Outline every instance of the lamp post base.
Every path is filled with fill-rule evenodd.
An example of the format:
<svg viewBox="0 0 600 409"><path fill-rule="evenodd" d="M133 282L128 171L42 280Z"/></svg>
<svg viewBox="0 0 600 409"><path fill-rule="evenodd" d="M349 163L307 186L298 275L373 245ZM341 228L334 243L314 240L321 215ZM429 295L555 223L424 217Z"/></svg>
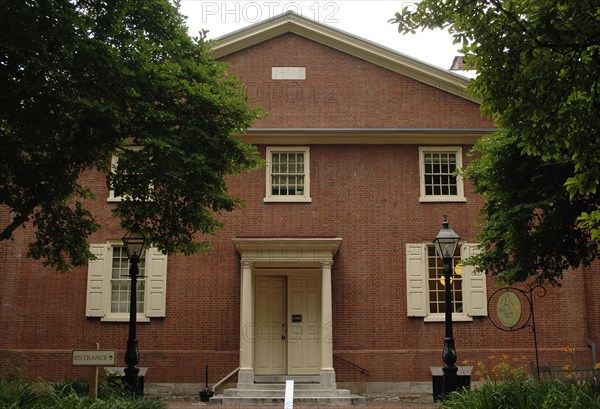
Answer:
<svg viewBox="0 0 600 409"><path fill-rule="evenodd" d="M442 367L443 375L443 382L444 386L443 389L444 393L444 397L447 397L451 393L457 390L458 384L457 386L458 378L457 374L458 370L457 366L451 365L446 365Z"/></svg>
<svg viewBox="0 0 600 409"><path fill-rule="evenodd" d="M140 370L136 365L131 367L126 367L124 370L124 381L128 386L130 391L134 394L138 396L143 396L143 392L142 392L140 380L139 376Z"/></svg>

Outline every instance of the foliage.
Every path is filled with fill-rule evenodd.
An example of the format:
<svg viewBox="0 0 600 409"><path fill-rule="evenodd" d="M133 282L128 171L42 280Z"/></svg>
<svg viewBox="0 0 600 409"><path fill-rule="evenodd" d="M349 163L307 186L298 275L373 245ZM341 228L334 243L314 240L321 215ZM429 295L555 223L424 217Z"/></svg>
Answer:
<svg viewBox="0 0 600 409"><path fill-rule="evenodd" d="M589 409L600 408L600 398L591 391L590 385L586 383L566 384L556 380L539 382L531 378L523 378L518 376L503 381L487 380L471 389L452 393L449 398L443 401L440 407L444 409L462 409L466 408L489 409L507 408L514 409Z"/></svg>
<svg viewBox="0 0 600 409"><path fill-rule="evenodd" d="M92 399L88 396L82 395L80 389L83 385L82 380L68 381L52 385L55 388L41 388L33 384L14 379L10 380L0 378L0 408L5 409L105 409L165 409L167 405L156 399L141 398L128 394L123 394L121 390L111 391L110 385L104 384L104 394L96 399Z"/></svg>
<svg viewBox="0 0 600 409"><path fill-rule="evenodd" d="M81 397L89 395L89 388L90 390L89 382L85 379L80 378L72 380L66 380L62 382L52 383L51 386L55 391L60 392L66 392L68 395L72 392L76 393L77 395Z"/></svg>
<svg viewBox="0 0 600 409"><path fill-rule="evenodd" d="M23 409L35 407L41 396L41 392L35 389L31 384L13 379L0 377L0 408L5 409Z"/></svg>
<svg viewBox="0 0 600 409"><path fill-rule="evenodd" d="M553 159L544 160L540 157L530 156L524 159L519 148L519 137L509 130L501 130L491 136L485 137L473 148L479 159L472 162L465 173L474 183L477 192L483 195L485 202L481 211L485 218L485 225L478 237L484 251L468 261L493 271L500 282L509 283L526 280L533 274L538 282L548 282L558 284L564 270L581 264L588 265L599 255L598 244L591 241L587 230L577 228L578 218L582 212L591 211L596 206L592 201L579 196L571 198L563 187L566 176L573 173L573 162L567 159L560 161Z"/></svg>
<svg viewBox="0 0 600 409"><path fill-rule="evenodd" d="M522 281L530 275L539 281L557 282L566 268L575 268L599 257L600 236L600 200L598 195L600 144L600 4L593 0L573 2L548 0L423 0L397 14L393 22L398 23L400 32L406 33L421 28L447 28L461 46L468 66L476 70L477 75L468 88L469 92L482 100L482 112L494 119L500 131L480 142L475 149L482 157L473 161L467 173L488 202L483 210L484 224L480 239L486 250L475 260L480 269L499 275L506 282ZM510 161L500 155L502 146L509 151ZM509 181L522 188L519 195ZM568 211L569 200L578 212Z"/></svg>
<svg viewBox="0 0 600 409"><path fill-rule="evenodd" d="M489 355L487 364L483 362L478 362L476 366L477 368L474 374L477 379L485 381L500 381L514 379L525 379L529 377L530 373L528 369L529 358L527 356L515 357L511 357L506 354L502 354L498 355Z"/></svg>
<svg viewBox="0 0 600 409"><path fill-rule="evenodd" d="M189 38L183 17L169 0L149 0L141 3L131 0L103 1L97 0L5 1L0 18L0 131L4 149L0 150L0 205L9 208L11 218L0 229L0 241L12 238L14 230L30 221L36 229L35 242L29 247L29 254L62 271L84 263L92 256L86 238L100 227L85 204L93 198L90 187L81 184L82 175L97 171L109 173L112 155L121 154L119 165L107 182L124 200L117 204L115 214L126 228L140 221L155 245L167 252L195 252L205 247L196 233L211 234L219 227L218 212L234 210L242 204L239 199L228 196L224 176L258 167L260 161L253 148L230 136L247 128L260 113L246 105L248 101L239 82L226 74L226 66L207 57L210 45L203 34L196 38ZM143 150L120 149L131 143L142 146Z"/></svg>

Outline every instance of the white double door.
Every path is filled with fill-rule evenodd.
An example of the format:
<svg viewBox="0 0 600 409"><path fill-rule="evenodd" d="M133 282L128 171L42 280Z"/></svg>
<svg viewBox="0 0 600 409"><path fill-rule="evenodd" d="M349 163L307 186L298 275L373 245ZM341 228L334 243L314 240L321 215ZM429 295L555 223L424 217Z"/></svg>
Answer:
<svg viewBox="0 0 600 409"><path fill-rule="evenodd" d="M254 371L256 375L319 375L321 367L321 346L322 340L321 309L321 281L320 272L291 272L285 275L255 275L255 281L254 354L255 358Z"/></svg>

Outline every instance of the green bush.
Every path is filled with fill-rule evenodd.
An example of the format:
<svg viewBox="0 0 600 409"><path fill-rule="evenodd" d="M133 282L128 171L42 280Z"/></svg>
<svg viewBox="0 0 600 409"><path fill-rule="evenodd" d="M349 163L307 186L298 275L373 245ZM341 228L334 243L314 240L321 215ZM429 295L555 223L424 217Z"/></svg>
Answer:
<svg viewBox="0 0 600 409"><path fill-rule="evenodd" d="M42 393L28 383L19 381L13 378L7 379L0 377L0 408L5 409L17 409L34 408L39 400Z"/></svg>
<svg viewBox="0 0 600 409"><path fill-rule="evenodd" d="M166 404L156 399L138 397L126 392L121 384L103 384L101 390L102 394L96 399L92 399L81 392L88 387L85 380L66 381L44 387L16 379L6 379L0 376L0 409L166 409Z"/></svg>
<svg viewBox="0 0 600 409"><path fill-rule="evenodd" d="M531 378L523 377L514 377L510 379L500 381L488 379L471 389L453 393L441 403L441 408L446 409L579 409L600 409L600 396L594 393L588 383L566 383L556 380L537 381Z"/></svg>

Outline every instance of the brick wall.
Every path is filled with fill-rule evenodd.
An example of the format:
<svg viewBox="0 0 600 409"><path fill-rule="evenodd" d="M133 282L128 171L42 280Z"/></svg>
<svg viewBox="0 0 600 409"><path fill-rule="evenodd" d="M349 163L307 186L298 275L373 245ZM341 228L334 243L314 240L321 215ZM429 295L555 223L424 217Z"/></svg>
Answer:
<svg viewBox="0 0 600 409"><path fill-rule="evenodd" d="M416 81L336 50L316 43L294 34L289 33L222 58L232 65L231 71L246 84L247 92L257 106L261 106L269 115L253 124L258 128L482 128L488 128L492 125L488 120L481 118L478 105L428 85ZM271 81L271 67L306 67L306 81Z"/></svg>
<svg viewBox="0 0 600 409"><path fill-rule="evenodd" d="M405 244L432 240L440 229L443 215L447 214L452 228L465 240L472 242L477 231L477 213L482 203L468 183L465 188L466 203L419 203L418 145L355 145L339 146L324 144L310 146L312 203L264 203L265 187L264 169L229 178L231 193L245 199L245 208L223 216L225 227L217 236L207 238L215 247L206 255L169 256L166 317L137 325L142 367L149 367L148 382L203 382L205 364L209 364L212 383L238 366L240 269L232 238L245 236L340 237L343 241L332 269L333 290L334 354L371 371L367 376L334 358L338 381L429 381L429 365L441 365L444 325L406 317ZM480 117L478 105L289 33L226 57L235 73L245 82L254 102L270 113L254 127L291 128L488 128L492 124ZM18 229L12 242L0 242L0 372L19 362L27 376L56 380L87 374L89 369L71 367L71 350L88 348L117 349L122 361L127 340L127 323L108 323L85 317L87 268L62 275L41 267L39 263L25 257L27 244L33 237L30 229ZM568 273L564 287L548 289L546 296L535 298L541 362L569 363L562 348L575 347L577 361L589 363L588 338L600 343L600 331L596 318L600 314L598 265L583 272ZM454 324L459 360L494 362L490 356L505 353L522 360L534 360L532 334L527 330L511 333L498 331L485 317L476 317L473 321ZM93 244L121 238L123 234L112 214L103 175L91 171L83 178L99 200L87 204L103 227L89 239ZM307 81L275 82L270 79L271 66L307 66ZM0 208L0 220L3 224L11 215ZM488 295L494 290L492 279L488 279ZM463 163L468 163L465 145ZM266 146L257 147L263 156Z"/></svg>

